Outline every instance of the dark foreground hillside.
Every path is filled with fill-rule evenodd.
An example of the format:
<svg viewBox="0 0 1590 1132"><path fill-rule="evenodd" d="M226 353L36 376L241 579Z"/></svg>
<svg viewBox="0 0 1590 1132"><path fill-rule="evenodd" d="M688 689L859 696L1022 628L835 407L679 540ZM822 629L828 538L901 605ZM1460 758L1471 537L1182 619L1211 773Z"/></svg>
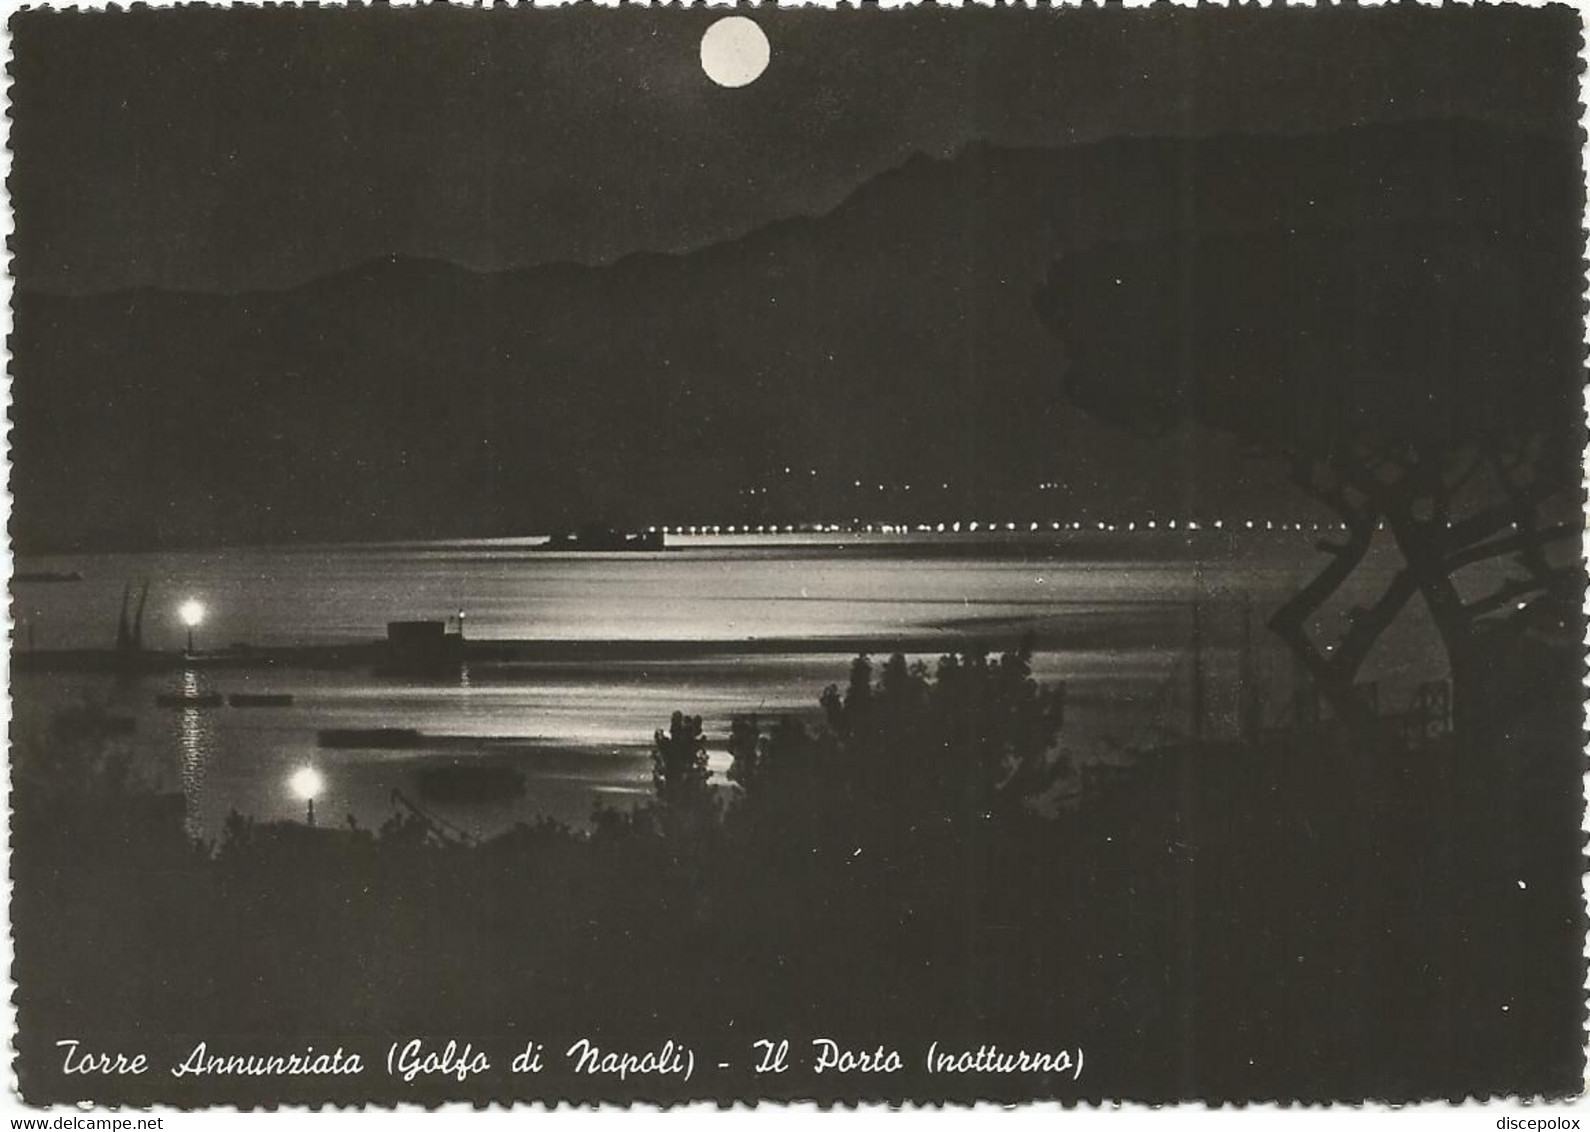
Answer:
<svg viewBox="0 0 1590 1132"><path fill-rule="evenodd" d="M91 711L61 718L48 736L17 736L13 872L20 1086L27 1101L247 1101L745 1097L1386 1099L1575 1092L1582 1080L1579 719L1572 657L1547 657L1558 679L1517 700L1509 737L1480 753L1448 740L1380 750L1328 731L1272 736L1258 744L1151 751L1110 784L1078 777L1055 751L1062 704L1032 682L1024 656L946 658L935 672L858 662L847 689L828 692L821 731L744 720L728 739L736 758L729 792L708 782L697 721L680 716L657 738L655 802L633 815L599 811L588 834L544 823L471 847L443 844L418 819L394 819L377 832L233 823L219 846L189 845L177 809L134 793L108 761ZM202 1039L213 1053L360 1052L361 1076L173 1077L169 1071ZM607 1049L657 1050L670 1038L696 1052L693 1078L576 1075L561 1056L581 1036ZM1082 1072L925 1074L924 1053L933 1040L943 1049L1083 1050ZM386 1051L413 1038L489 1051L492 1069L477 1075L387 1076ZM62 1078L60 1040L95 1050L147 1050L154 1068L142 1076ZM899 1049L899 1072L812 1073L812 1038L858 1050ZM754 1039L790 1039L795 1063L784 1075L750 1074ZM532 1040L548 1050L543 1074L513 1074L509 1061Z"/></svg>

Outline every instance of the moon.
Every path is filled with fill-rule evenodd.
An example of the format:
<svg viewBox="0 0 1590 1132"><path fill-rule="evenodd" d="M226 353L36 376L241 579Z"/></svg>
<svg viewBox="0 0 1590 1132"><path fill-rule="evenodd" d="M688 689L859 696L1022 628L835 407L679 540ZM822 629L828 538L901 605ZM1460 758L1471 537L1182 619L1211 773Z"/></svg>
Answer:
<svg viewBox="0 0 1590 1132"><path fill-rule="evenodd" d="M754 21L744 16L730 16L718 20L707 29L701 40L700 53L702 69L714 83L727 88L740 88L753 82L766 70L770 57L770 46L766 35Z"/></svg>

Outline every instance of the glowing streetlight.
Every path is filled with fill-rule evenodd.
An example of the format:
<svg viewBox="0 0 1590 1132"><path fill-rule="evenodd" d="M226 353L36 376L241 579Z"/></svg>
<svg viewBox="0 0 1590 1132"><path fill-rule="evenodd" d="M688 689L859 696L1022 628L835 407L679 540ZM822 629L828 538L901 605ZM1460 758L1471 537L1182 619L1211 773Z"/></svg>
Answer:
<svg viewBox="0 0 1590 1132"><path fill-rule="evenodd" d="M322 790L324 783L321 774L311 765L306 765L293 774L289 783L290 787L295 794L307 802L307 825L315 826L314 800Z"/></svg>
<svg viewBox="0 0 1590 1132"><path fill-rule="evenodd" d="M196 599L188 599L180 606L178 611L180 619L187 629L187 651L190 655L194 653L194 629L204 621L206 610L204 604Z"/></svg>

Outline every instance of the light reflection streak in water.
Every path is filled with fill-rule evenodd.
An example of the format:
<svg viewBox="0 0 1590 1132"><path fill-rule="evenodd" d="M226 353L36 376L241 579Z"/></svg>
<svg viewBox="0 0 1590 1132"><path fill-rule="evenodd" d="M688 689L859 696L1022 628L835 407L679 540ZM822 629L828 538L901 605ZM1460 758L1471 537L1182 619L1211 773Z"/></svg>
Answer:
<svg viewBox="0 0 1590 1132"><path fill-rule="evenodd" d="M305 760L324 758L328 792L315 806L329 826L351 811L368 827L387 817L393 787L409 791L421 760L487 754L525 769L527 794L510 804L447 815L486 831L546 812L573 823L587 821L595 795L627 796L650 789L648 739L675 709L702 713L718 754L730 718L741 713L814 715L822 687L844 681L856 651L882 659L904 640L930 665L944 651L973 644L1006 648L1028 632L1037 636L1036 677L1069 684L1066 747L1075 752L1151 740L1159 728L1185 728L1190 599L1203 594L1207 709L1216 716L1230 706L1241 601L1249 597L1258 617L1314 574L1320 557L1308 540L1227 546L1220 541L1123 545L1104 536L1080 535L1037 554L787 544L713 548L687 546L658 555L544 555L520 545L468 543L73 556L28 561L27 569L81 571L78 586L35 587L17 607L22 623L38 622L41 647L97 646L118 606L124 578L149 576L211 598L207 632L219 643L287 644L380 638L390 618L444 616L467 607L470 637L580 642L711 642L702 648L549 650L544 661L474 664L454 682L394 681L357 668L188 671L161 691L285 693L296 701L283 709L155 709L150 685L131 693L125 711L141 718L131 742L153 764L180 770L190 826L216 838L230 808L263 820L302 820L302 806L282 785ZM1415 621L1389 640L1366 680L1426 679L1440 648L1429 626ZM16 709L41 721L100 681L86 674L21 677ZM324 751L316 740L319 728L411 728L437 740L421 749ZM1269 674L1269 702L1283 703L1290 668L1261 631L1259 672ZM1343 608L1377 595L1399 560L1393 555L1367 562L1364 593L1343 594ZM152 647L180 647L174 624ZM1395 703L1403 693L1389 683L1381 690Z"/></svg>
<svg viewBox="0 0 1590 1132"><path fill-rule="evenodd" d="M208 765L213 754L214 732L202 707L190 702L181 708L178 726L178 739L181 762L180 779L185 801L185 827L190 836L200 836L204 831L204 784ZM182 675L181 694L190 701L203 694L203 684L195 671L188 669Z"/></svg>

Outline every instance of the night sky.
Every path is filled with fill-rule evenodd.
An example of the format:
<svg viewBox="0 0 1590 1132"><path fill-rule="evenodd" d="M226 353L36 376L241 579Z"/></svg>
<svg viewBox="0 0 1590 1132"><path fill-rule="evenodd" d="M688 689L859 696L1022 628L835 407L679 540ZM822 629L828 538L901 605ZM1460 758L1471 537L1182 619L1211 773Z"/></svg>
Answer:
<svg viewBox="0 0 1590 1132"><path fill-rule="evenodd" d="M1101 241L1158 239L1176 227L1212 231L1427 223L1488 227L1545 209L1568 241L1578 234L1577 17L1571 8L753 12L772 44L766 74L737 90L714 86L698 62L702 32L724 12L580 7L563 10L192 8L113 13L25 12L13 17L14 539L24 549L525 534L596 520L616 525L1188 515L1220 508L1293 508L1286 479L1230 438L1189 427L1156 441L1129 437L1091 417L1066 395L1064 349L1034 307L1054 264Z"/></svg>
<svg viewBox="0 0 1590 1132"><path fill-rule="evenodd" d="M434 257L483 271L564 260L599 264L638 250L682 251L732 237L779 217L825 213L868 179L917 152L943 157L971 140L1035 147L1121 135L1306 132L1365 122L1459 118L1552 132L1574 117L1572 10L1233 12L755 12L772 41L772 65L760 80L738 91L715 88L700 71L696 44L717 13L579 8L568 10L177 10L82 14L23 13L14 19L15 276L25 287L80 294L138 286L227 291L285 287L388 253Z"/></svg>

